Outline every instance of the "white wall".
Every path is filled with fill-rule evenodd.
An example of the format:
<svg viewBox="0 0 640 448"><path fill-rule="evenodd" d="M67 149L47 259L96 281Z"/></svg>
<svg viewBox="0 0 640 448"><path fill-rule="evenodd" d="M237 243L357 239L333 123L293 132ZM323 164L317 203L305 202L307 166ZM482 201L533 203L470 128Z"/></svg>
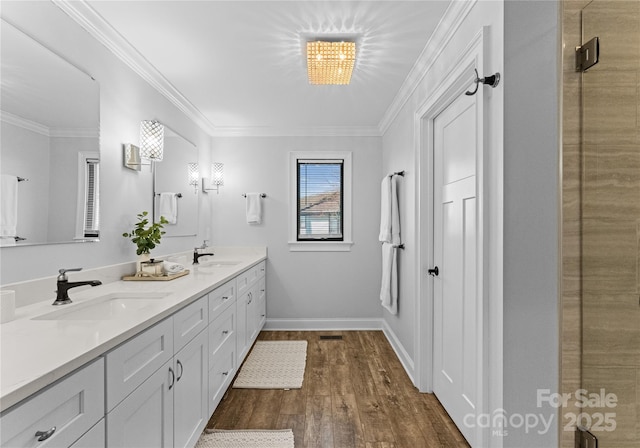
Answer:
<svg viewBox="0 0 640 448"><path fill-rule="evenodd" d="M536 395L539 388L557 392L559 387L559 202L560 195L559 172L560 149L559 128L560 75L559 58L560 45L559 24L560 11L557 2L543 1L508 1L505 5L505 40L504 199L504 406L510 413L555 415L555 410L547 406L537 407ZM546 434L526 433L523 428L510 430L507 446L524 447L557 446L557 414L552 427Z"/></svg>
<svg viewBox="0 0 640 448"><path fill-rule="evenodd" d="M379 319L382 315L379 301L380 275L380 246L377 240L380 207L381 139L376 137L215 137L213 141L213 160L224 163L225 184L219 195L210 193L213 221L213 244L238 245L266 245L268 249L267 283L268 287L267 316L270 320L297 318L299 326L308 325L303 319ZM355 243L350 252L290 252L288 245L289 191L289 151L353 151L353 239ZM263 201L263 222L258 225L247 225L245 217L245 201L241 193L262 192L268 195Z"/></svg>
<svg viewBox="0 0 640 448"><path fill-rule="evenodd" d="M502 71L503 3L498 1L479 1L464 19L452 37L424 75L420 83L391 123L383 137L383 173L405 170L407 175L400 181L400 200L402 236L406 249L400 252L399 262L400 268L399 285L400 283L399 313L395 316L385 311L384 316L385 323L398 340L409 359L405 366L411 368L416 359L415 332L416 301L419 300L417 288L417 275L426 270L428 266L416 266L418 229L416 228L417 212L416 195L419 181L415 167L416 159L417 136L414 131L415 116L421 105L430 97L437 87L447 79L452 66L472 40L481 30L484 25L488 27L488 47L485 53L485 65L491 72ZM490 120L499 120L502 115L502 97L499 91L489 92L485 103ZM501 126L490 125L487 152L499 150L502 146ZM430 303L430 297L422 297L423 303Z"/></svg>
<svg viewBox="0 0 640 448"><path fill-rule="evenodd" d="M95 243L70 244L0 248L0 278L3 285L15 282L55 275L60 267L95 267L130 261L136 258L134 245L120 235L125 231L130 230L135 221L135 215L142 210L152 210L152 188L150 172L137 173L123 167L122 143L137 143L139 136L139 122L144 119L158 119L197 145L201 164L209 162L210 138L180 111L95 40L51 2L29 2L3 2L1 12L4 17L94 77L100 86L101 206L101 242ZM153 255L160 255L191 249L203 236L165 239ZM201 213L199 229L203 232L210 208L205 204Z"/></svg>

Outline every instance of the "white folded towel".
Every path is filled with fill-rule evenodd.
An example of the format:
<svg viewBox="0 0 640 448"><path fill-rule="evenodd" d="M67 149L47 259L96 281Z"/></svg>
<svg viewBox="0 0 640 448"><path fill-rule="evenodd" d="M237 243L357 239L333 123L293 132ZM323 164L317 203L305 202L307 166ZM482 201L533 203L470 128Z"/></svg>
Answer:
<svg viewBox="0 0 640 448"><path fill-rule="evenodd" d="M18 178L14 175L3 175L0 176L0 236L5 237L13 237L17 235L17 220L18 198Z"/></svg>
<svg viewBox="0 0 640 448"><path fill-rule="evenodd" d="M181 264L173 262L168 261L164 260L166 261L163 261L163 271L168 274L175 274L181 272L185 270L185 266Z"/></svg>
<svg viewBox="0 0 640 448"><path fill-rule="evenodd" d="M397 304L398 300L397 261L397 248L392 244L386 242L382 244L382 278L380 296L383 307L387 309L390 313L395 315L398 311Z"/></svg>
<svg viewBox="0 0 640 448"><path fill-rule="evenodd" d="M176 224L177 220L178 209L177 202L177 194L172 192L160 192L159 209L159 214L165 218L170 224Z"/></svg>
<svg viewBox="0 0 640 448"><path fill-rule="evenodd" d="M261 200L260 193L246 193L246 215L247 223L252 224L250 223L260 224L262 211L261 210Z"/></svg>
<svg viewBox="0 0 640 448"><path fill-rule="evenodd" d="M11 246L15 246L17 245L16 241L14 237L0 237L0 247Z"/></svg>
<svg viewBox="0 0 640 448"><path fill-rule="evenodd" d="M379 241L384 242L391 242L391 176L386 176L382 179L381 186L381 216L379 237Z"/></svg>

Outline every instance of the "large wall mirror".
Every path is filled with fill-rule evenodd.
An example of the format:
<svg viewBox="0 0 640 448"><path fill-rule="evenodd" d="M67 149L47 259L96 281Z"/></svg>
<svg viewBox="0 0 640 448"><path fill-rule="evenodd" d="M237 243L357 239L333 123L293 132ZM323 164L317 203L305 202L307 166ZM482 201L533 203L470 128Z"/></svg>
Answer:
<svg viewBox="0 0 640 448"><path fill-rule="evenodd" d="M99 85L94 79L7 22L1 20L1 79L0 118L1 124L0 157L1 163L0 212L1 218L0 245L5 246L85 241L97 241L99 233Z"/></svg>
<svg viewBox="0 0 640 448"><path fill-rule="evenodd" d="M164 153L162 162L154 162L154 219L157 223L161 214L169 220L169 224L164 225L165 237L192 236L197 235L198 221L198 200L199 174L195 166L198 159L198 152L195 145L165 126L164 143Z"/></svg>

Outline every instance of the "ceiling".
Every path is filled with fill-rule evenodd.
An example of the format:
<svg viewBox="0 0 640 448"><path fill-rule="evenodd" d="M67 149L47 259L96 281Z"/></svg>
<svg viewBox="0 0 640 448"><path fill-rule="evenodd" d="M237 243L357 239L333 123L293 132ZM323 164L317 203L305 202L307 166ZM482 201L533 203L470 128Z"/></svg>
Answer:
<svg viewBox="0 0 640 448"><path fill-rule="evenodd" d="M450 0L394 1L146 1L110 1L88 0L84 14L86 21L99 22L111 48L121 54L128 54L146 78L158 86L209 131L215 134L244 134L276 133L283 135L325 129L349 129L376 134L385 115L449 5ZM355 37L357 44L357 58L351 84L346 86L314 86L307 82L305 42L310 39L324 36Z"/></svg>

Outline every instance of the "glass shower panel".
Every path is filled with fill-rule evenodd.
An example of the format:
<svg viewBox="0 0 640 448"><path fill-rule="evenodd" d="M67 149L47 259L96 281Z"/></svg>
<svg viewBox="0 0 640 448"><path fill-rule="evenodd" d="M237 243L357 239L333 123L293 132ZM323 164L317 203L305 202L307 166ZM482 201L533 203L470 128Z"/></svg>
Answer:
<svg viewBox="0 0 640 448"><path fill-rule="evenodd" d="M582 79L582 298L582 386L594 399L586 401L577 422L597 436L600 448L638 447L640 436L640 221L640 0L594 0L582 10L582 42L598 36L600 40L600 62L584 73ZM595 400L596 396L616 399L615 407L610 400Z"/></svg>

